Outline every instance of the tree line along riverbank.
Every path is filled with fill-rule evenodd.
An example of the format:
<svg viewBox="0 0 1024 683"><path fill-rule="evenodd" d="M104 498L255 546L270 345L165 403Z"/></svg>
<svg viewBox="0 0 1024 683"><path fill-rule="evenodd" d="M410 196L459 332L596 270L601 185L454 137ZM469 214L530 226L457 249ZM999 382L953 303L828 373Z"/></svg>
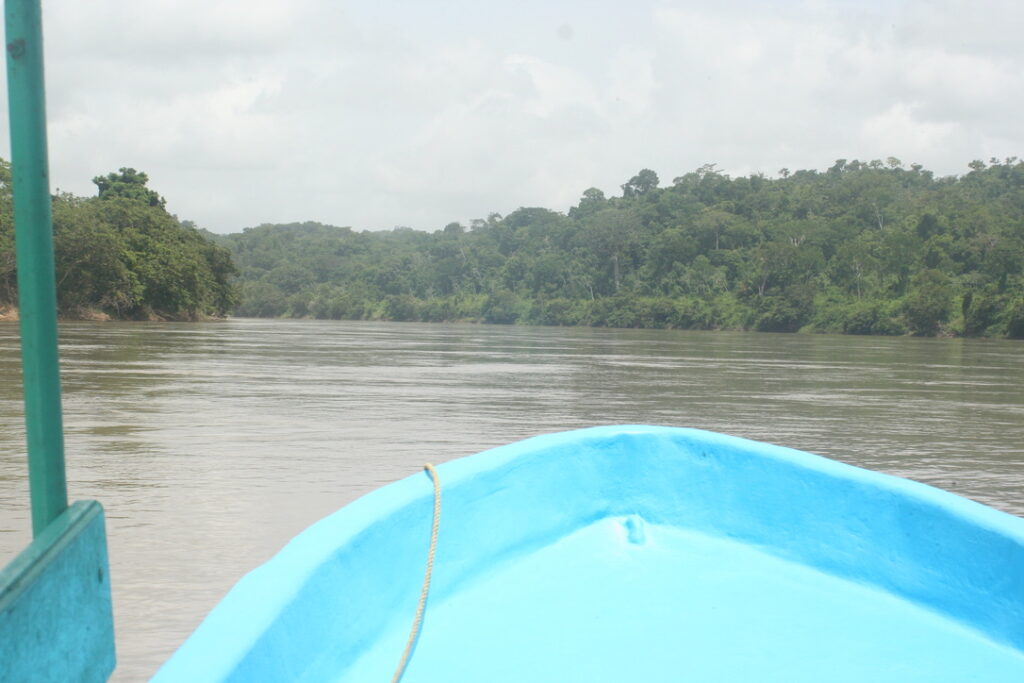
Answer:
<svg viewBox="0 0 1024 683"><path fill-rule="evenodd" d="M590 187L567 212L529 207L427 232L398 227L388 231L358 231L311 222L253 227L232 235L212 235L168 214L159 195L146 187L146 175L129 169L95 179L99 196L87 199L63 195L53 198L61 312L91 311L117 318L195 319L231 313L244 316L506 323L883 334L950 335L1024 338L1024 163L1014 159L971 162L962 176L937 177L925 168L891 159L866 162L839 160L825 171L781 169L773 178L758 174L734 178L707 164L663 186L656 173L646 168L622 184L616 197ZM12 261L0 263L0 306L12 300ZM9 190L0 199L0 256L9 230Z"/></svg>
<svg viewBox="0 0 1024 683"><path fill-rule="evenodd" d="M146 174L124 167L118 172L92 179L98 188L97 196L87 198L61 192L52 197L56 281L59 315L66 319L197 320L227 315L237 303L236 269L227 250L215 244L187 221L180 221L166 210L164 198L148 187ZM16 319L17 288L10 164L0 159L0 317Z"/></svg>
<svg viewBox="0 0 1024 683"><path fill-rule="evenodd" d="M964 176L938 178L921 167L890 158L884 162L838 161L826 171L782 169L775 179L757 175L733 178L708 165L678 177L664 188L655 172L645 169L621 185L621 195L609 197L592 187L565 213L539 208L521 208L505 216L494 214L466 225L452 223L432 233L400 228L383 232L361 232L314 223L264 225L215 239L231 252L240 273L238 315L417 321L469 320L496 323L851 333L1024 337L1024 164L1014 159L972 162Z"/></svg>

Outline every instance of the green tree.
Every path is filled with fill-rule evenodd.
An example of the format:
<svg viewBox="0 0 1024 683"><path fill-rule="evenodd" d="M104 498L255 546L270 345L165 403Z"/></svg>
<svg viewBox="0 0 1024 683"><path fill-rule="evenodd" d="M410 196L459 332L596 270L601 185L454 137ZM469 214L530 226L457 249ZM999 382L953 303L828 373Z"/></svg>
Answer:
<svg viewBox="0 0 1024 683"><path fill-rule="evenodd" d="M638 197L647 194L658 187L659 181L657 174L653 171L645 168L621 186L624 198Z"/></svg>
<svg viewBox="0 0 1024 683"><path fill-rule="evenodd" d="M953 292L950 279L945 273L934 269L923 271L914 277L904 305L906 315L911 331L920 335L935 335L939 330L940 326L948 321L951 311Z"/></svg>
<svg viewBox="0 0 1024 683"><path fill-rule="evenodd" d="M609 208L594 215L580 235L585 245L591 248L600 261L610 266L611 284L610 293L618 293L622 285L623 271L639 242L640 237L639 222L635 213L627 209Z"/></svg>
<svg viewBox="0 0 1024 683"><path fill-rule="evenodd" d="M137 171L133 168L121 167L118 172L93 178L93 183L97 185L99 199L109 199L117 197L138 201L153 207L164 208L166 202L158 193L146 187L149 178L146 173Z"/></svg>
<svg viewBox="0 0 1024 683"><path fill-rule="evenodd" d="M55 265L57 277L57 296L61 313L70 316L80 315L92 309L106 311L117 317L124 317L136 308L142 295L142 287L125 257L125 245L120 234L108 223L102 221L89 202L64 193L54 198L53 207Z"/></svg>

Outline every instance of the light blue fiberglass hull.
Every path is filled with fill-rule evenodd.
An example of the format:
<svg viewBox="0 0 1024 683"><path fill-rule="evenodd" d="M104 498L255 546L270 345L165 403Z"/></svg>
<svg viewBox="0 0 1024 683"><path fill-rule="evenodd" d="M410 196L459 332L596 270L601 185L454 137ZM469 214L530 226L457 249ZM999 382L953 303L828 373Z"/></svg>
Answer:
<svg viewBox="0 0 1024 683"><path fill-rule="evenodd" d="M1024 520L921 484L862 470L798 451L695 430L631 426L607 427L543 436L442 465L443 509L433 583L421 634L403 682L534 681L929 681L1024 682ZM389 681L399 660L415 613L430 536L432 487L425 473L382 488L311 527L237 585L157 675L156 681L253 680Z"/></svg>

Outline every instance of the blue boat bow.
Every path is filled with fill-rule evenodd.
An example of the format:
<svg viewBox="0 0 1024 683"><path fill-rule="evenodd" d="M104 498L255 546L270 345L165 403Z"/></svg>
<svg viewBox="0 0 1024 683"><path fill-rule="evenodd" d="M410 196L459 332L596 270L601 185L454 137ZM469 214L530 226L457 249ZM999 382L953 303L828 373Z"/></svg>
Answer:
<svg viewBox="0 0 1024 683"><path fill-rule="evenodd" d="M403 681L641 680L734 681L1024 681L1024 520L925 485L845 465L794 450L696 430L635 426L597 428L538 437L441 465L444 509L431 592L422 631ZM375 491L306 530L268 563L245 576L158 674L156 681L243 680L388 680L397 663L414 613L430 534L432 498L430 480L422 473Z"/></svg>

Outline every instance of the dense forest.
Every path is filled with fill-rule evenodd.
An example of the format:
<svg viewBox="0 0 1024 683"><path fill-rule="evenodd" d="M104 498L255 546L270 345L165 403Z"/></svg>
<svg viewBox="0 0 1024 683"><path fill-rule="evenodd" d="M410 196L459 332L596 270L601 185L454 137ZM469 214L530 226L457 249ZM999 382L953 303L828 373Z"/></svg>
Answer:
<svg viewBox="0 0 1024 683"><path fill-rule="evenodd" d="M225 315L238 303L234 279L237 273L227 250L214 244L193 226L167 213L163 197L147 187L147 175L124 167L119 172L92 179L98 189L98 196L84 199L65 192L55 195L52 203L58 311L65 318L104 317L119 319L194 320ZM0 309L16 307L17 294L10 164L0 159Z"/></svg>
<svg viewBox="0 0 1024 683"><path fill-rule="evenodd" d="M962 177L938 177L921 167L890 158L885 162L838 161L826 171L782 169L776 179L758 175L732 178L708 164L661 187L657 174L646 168L623 184L620 197L590 187L566 214L543 208L524 208L427 233L403 227L377 233L311 223L258 226L233 235L213 235L169 214L161 195L147 187L147 175L129 168L93 179L99 193L90 199L59 192L53 199L58 302L64 317L107 316L114 318L194 320L225 315L504 323L891 334L986 336L1024 338L1024 162L1013 159L972 162ZM10 167L0 159L0 310L16 302Z"/></svg>
<svg viewBox="0 0 1024 683"><path fill-rule="evenodd" d="M776 179L757 175L732 178L708 165L674 179L667 188L646 168L621 186L622 196L609 197L593 187L565 214L542 208L521 208L504 217L494 214L465 226L454 222L431 234L402 227L386 232L361 232L313 223L258 226L230 236L211 236L230 251L241 273L239 315L418 321L468 320L498 323L853 333L1024 337L1024 162L1011 159L972 162L963 177L937 177L926 169L890 158L884 162L838 161L825 171L782 169Z"/></svg>

